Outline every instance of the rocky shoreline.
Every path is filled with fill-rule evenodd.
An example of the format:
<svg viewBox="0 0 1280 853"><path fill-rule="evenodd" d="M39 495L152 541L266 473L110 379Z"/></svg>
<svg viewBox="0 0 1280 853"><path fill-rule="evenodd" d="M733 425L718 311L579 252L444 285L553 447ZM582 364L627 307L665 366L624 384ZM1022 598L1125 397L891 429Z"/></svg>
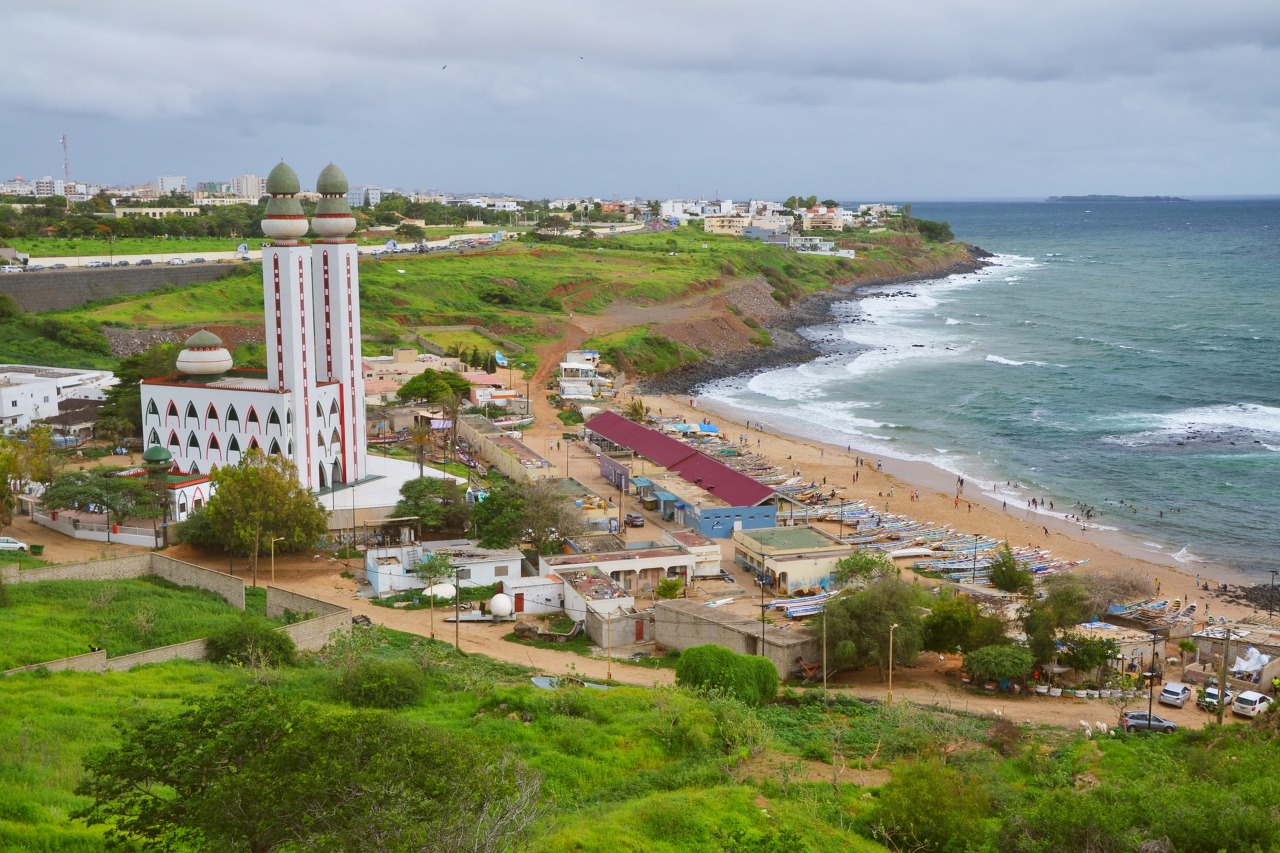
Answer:
<svg viewBox="0 0 1280 853"><path fill-rule="evenodd" d="M836 285L824 291L806 296L788 309L784 316L765 325L773 341L770 347L751 347L727 354L714 356L660 376L648 377L638 382L636 388L637 393L686 395L702 384L732 376L747 375L810 361L822 352L821 343L805 338L798 330L831 322L833 316L831 308L834 303L867 297L865 291L901 284L942 279L952 275L974 272L989 265L987 259L993 254L970 244L967 249L971 259L929 273L913 272L858 280Z"/></svg>

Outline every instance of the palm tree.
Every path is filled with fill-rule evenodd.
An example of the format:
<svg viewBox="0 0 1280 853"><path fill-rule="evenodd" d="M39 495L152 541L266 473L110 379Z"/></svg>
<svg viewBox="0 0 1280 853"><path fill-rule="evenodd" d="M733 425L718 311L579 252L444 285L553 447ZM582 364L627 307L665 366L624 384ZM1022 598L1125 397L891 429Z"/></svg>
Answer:
<svg viewBox="0 0 1280 853"><path fill-rule="evenodd" d="M441 396L440 400L445 416L450 422L450 452L457 446L458 419L466 398L454 391L449 391Z"/></svg>
<svg viewBox="0 0 1280 853"><path fill-rule="evenodd" d="M424 476L424 466L426 451L431 442L432 432L429 424L424 424L416 420L408 432L409 439L415 448L417 462L419 466L419 477Z"/></svg>
<svg viewBox="0 0 1280 853"><path fill-rule="evenodd" d="M625 409L623 413L626 418L634 422L643 424L650 414L650 408L644 404L642 399L633 397Z"/></svg>

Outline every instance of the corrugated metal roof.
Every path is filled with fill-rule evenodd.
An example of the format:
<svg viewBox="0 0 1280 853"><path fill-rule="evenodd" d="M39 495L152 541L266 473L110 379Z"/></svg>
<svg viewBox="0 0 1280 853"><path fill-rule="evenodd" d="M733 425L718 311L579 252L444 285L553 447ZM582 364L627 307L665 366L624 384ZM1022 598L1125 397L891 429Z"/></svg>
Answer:
<svg viewBox="0 0 1280 853"><path fill-rule="evenodd" d="M681 478L702 488L731 506L756 506L773 497L774 490L664 434L635 423L613 412L603 412L587 422L586 428L618 445L629 449L678 474Z"/></svg>

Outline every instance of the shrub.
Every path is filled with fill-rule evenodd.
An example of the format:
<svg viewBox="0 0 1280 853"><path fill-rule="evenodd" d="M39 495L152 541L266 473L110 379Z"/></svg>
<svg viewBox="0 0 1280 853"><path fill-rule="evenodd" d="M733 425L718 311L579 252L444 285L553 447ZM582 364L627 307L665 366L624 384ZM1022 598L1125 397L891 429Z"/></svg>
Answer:
<svg viewBox="0 0 1280 853"><path fill-rule="evenodd" d="M992 807L991 799L980 780L954 769L933 756L918 762L899 765L894 771L893 781L883 788L876 806L864 817L863 830L892 849L956 851L991 849L984 844L990 833L984 822Z"/></svg>
<svg viewBox="0 0 1280 853"><path fill-rule="evenodd" d="M292 639L286 634L275 630L266 620L256 617L246 617L232 627L210 637L208 641L208 657L211 662L222 662L245 666L283 666L293 664L296 659L297 649Z"/></svg>
<svg viewBox="0 0 1280 853"><path fill-rule="evenodd" d="M741 655L719 646L710 644L690 648L681 655L676 667L677 684L697 690L719 691L750 706L760 706L772 700L776 695L778 684L777 670L769 658Z"/></svg>
<svg viewBox="0 0 1280 853"><path fill-rule="evenodd" d="M421 669L409 661L372 659L364 661L348 671L339 681L339 692L344 699L354 706L390 709L412 706L420 701L427 688L427 677Z"/></svg>

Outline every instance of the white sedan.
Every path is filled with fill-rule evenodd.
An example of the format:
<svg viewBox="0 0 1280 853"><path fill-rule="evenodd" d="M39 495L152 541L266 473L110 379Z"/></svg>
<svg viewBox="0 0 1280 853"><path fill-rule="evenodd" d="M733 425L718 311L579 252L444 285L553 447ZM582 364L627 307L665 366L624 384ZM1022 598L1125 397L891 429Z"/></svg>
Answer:
<svg viewBox="0 0 1280 853"><path fill-rule="evenodd" d="M0 537L0 551L8 550L9 551L20 551L25 552L29 550L29 545L10 537Z"/></svg>

